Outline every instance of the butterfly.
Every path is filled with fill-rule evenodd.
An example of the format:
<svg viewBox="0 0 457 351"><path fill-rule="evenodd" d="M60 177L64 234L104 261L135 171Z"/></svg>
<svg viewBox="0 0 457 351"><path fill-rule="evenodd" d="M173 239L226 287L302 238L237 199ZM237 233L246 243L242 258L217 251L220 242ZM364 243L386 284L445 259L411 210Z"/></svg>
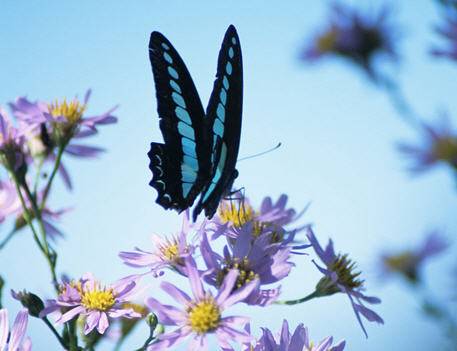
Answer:
<svg viewBox="0 0 457 351"><path fill-rule="evenodd" d="M181 212L192 206L196 198L201 195L192 213L194 222L203 209L207 218L212 218L218 207L221 198L229 194L238 172L235 168L239 149L242 115L243 76L242 71L242 54L238 35L234 26L230 25L225 34L219 54L216 77L208 105L205 112L191 76L182 59L170 42L159 32L151 32L149 47L149 55L156 89L157 107L164 144L152 142L148 156L150 160L149 167L153 174L150 185L158 191L156 202L166 209L173 209Z"/></svg>

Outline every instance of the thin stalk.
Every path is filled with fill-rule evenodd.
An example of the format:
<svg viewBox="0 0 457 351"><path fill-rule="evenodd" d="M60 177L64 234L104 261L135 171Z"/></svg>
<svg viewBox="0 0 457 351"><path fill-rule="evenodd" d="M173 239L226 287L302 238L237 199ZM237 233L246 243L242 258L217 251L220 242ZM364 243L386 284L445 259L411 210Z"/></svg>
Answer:
<svg viewBox="0 0 457 351"><path fill-rule="evenodd" d="M6 237L1 243L0 241L0 249L1 251L14 236L17 232L17 230L13 229Z"/></svg>
<svg viewBox="0 0 457 351"><path fill-rule="evenodd" d="M275 304L288 305L294 305L306 302L314 298L322 296L316 291L314 291L314 292L302 298L293 300L277 301L276 300Z"/></svg>
<svg viewBox="0 0 457 351"><path fill-rule="evenodd" d="M33 192L34 196L37 196L38 187L41 174L41 172L44 162L44 157L41 157L37 166L37 169L35 177L34 186Z"/></svg>
<svg viewBox="0 0 457 351"><path fill-rule="evenodd" d="M45 188L39 209L42 210L44 209L47 198L48 197L51 186L60 165L61 159L65 148L67 144L64 144L58 148L58 152L56 158L52 172L48 180L48 182Z"/></svg>
<svg viewBox="0 0 457 351"><path fill-rule="evenodd" d="M56 337L63 348L66 349L68 347L63 339L54 327L47 317L42 318L42 319L47 326L48 326L51 331Z"/></svg>

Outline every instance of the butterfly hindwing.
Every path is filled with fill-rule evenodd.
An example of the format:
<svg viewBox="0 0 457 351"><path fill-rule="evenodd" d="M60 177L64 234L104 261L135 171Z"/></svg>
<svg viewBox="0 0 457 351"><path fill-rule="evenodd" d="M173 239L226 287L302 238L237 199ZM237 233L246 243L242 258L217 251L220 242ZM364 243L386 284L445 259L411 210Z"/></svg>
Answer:
<svg viewBox="0 0 457 351"><path fill-rule="evenodd" d="M153 173L153 177L150 183L158 192L157 202L166 209L171 208L181 211L191 206L207 181L211 170L210 159L209 137L205 120L205 113L193 81L182 59L169 41L161 33L153 32L150 37L149 54L156 88L157 108L160 119L160 127L164 140L164 144L151 143L151 149L148 155L150 159L150 168Z"/></svg>
<svg viewBox="0 0 457 351"><path fill-rule="evenodd" d="M203 208L207 217L211 218L214 214L222 197L231 190L232 184L238 173L235 168L238 154L240 140L242 113L243 80L241 47L235 27L231 25L226 32L219 55L216 78L206 113L206 121L209 129L211 154L210 158L211 164L211 175L204 188L198 203L193 213L194 221Z"/></svg>

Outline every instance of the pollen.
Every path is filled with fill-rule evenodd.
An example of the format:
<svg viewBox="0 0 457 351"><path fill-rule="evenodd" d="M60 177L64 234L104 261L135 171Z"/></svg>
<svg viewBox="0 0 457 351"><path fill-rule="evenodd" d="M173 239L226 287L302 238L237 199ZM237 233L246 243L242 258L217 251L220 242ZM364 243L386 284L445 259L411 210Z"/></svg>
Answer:
<svg viewBox="0 0 457 351"><path fill-rule="evenodd" d="M189 308L188 313L188 322L193 331L198 334L204 334L211 331L215 330L218 326L220 322L221 317L221 313L219 308L213 298L207 298L197 303L193 306Z"/></svg>
<svg viewBox="0 0 457 351"><path fill-rule="evenodd" d="M87 105L81 103L76 99L69 102L65 99L59 102L58 100L52 103L48 107L50 112L53 117L58 117L63 116L69 123L74 124L78 122L81 118L84 111Z"/></svg>
<svg viewBox="0 0 457 351"><path fill-rule="evenodd" d="M457 139L449 136L445 137L441 137L436 140L433 146L433 154L435 155L436 159L448 162L455 164L457 157Z"/></svg>
<svg viewBox="0 0 457 351"><path fill-rule="evenodd" d="M158 248L162 257L162 259L167 260L174 263L179 265L183 265L184 264L183 259L181 255L178 239L174 237L175 238L169 239L167 239L165 243L159 246ZM189 251L188 250L188 246L184 248L184 253Z"/></svg>
<svg viewBox="0 0 457 351"><path fill-rule="evenodd" d="M256 273L250 268L250 264L248 258L244 257L244 259L234 258L232 262L227 262L223 269L218 272L216 279L218 286L222 285L222 283L225 277L231 269L236 269L239 273L237 280L233 289L237 289L242 287L248 283L259 277L257 273Z"/></svg>
<svg viewBox="0 0 457 351"><path fill-rule="evenodd" d="M96 285L93 289L86 291L82 292L81 304L86 308L91 310L106 311L110 309L115 303L115 297L112 289L100 288Z"/></svg>
<svg viewBox="0 0 457 351"><path fill-rule="evenodd" d="M331 271L335 272L337 274L339 282L345 286L351 289L360 287L363 283L363 280L358 279L361 273L362 272L354 272L356 264L349 259L347 254L343 255L338 255L333 264L329 267Z"/></svg>
<svg viewBox="0 0 457 351"><path fill-rule="evenodd" d="M222 202L218 210L220 219L224 223L229 223L227 222L233 223L234 226L238 228L242 227L244 224L252 220L253 220L255 213L252 207L248 204L244 203L240 206L235 205L233 202Z"/></svg>

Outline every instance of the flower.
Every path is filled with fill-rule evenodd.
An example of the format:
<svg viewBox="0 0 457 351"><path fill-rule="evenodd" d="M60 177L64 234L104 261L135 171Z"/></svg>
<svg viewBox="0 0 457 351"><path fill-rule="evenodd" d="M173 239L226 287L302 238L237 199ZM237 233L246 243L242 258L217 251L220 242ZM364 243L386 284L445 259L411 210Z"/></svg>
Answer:
<svg viewBox="0 0 457 351"><path fill-rule="evenodd" d="M169 267L181 274L183 274L184 262L184 258L194 253L195 246L187 242L187 238L190 232L193 228L189 220L189 213L188 209L183 217L183 222L181 230L178 234L170 239L161 237L157 235L153 235L152 238L155 248L156 249L152 252L145 251L139 248L135 248L135 251L131 252L124 251L119 253L119 257L123 260L125 264L132 267L141 268L146 267L151 268L149 272L156 276L161 275L164 268Z"/></svg>
<svg viewBox="0 0 457 351"><path fill-rule="evenodd" d="M431 50L431 54L438 57L444 57L453 60L457 60L457 2L454 0L444 0L439 2L439 4L442 5L442 11L444 15L444 23L436 27L436 32L441 36L443 40L447 41L448 46L445 48L434 48Z"/></svg>
<svg viewBox="0 0 457 351"><path fill-rule="evenodd" d="M412 283L417 283L420 279L419 273L422 266L426 260L443 252L450 245L438 231L433 231L428 233L423 243L415 249L402 251L395 254L383 254L381 257L381 264L383 276L387 276L393 273L398 273Z"/></svg>
<svg viewBox="0 0 457 351"><path fill-rule="evenodd" d="M307 207L298 214L293 208L286 208L288 197L283 193L279 198L275 204L270 197L264 198L258 211L254 210L247 198L243 197L241 201L237 203L233 201L222 201L219 207L217 214L214 218L211 223L215 229L211 239L224 235L230 238L236 238L239 234L240 230L246 223L251 222L254 236L269 235L272 243L279 243L284 246L291 246L293 250L291 253L304 254L298 250L309 247L309 245L290 245L294 242L296 234L309 226L304 225L290 229L286 227L297 221L307 209Z"/></svg>
<svg viewBox="0 0 457 351"><path fill-rule="evenodd" d="M363 302L371 304L378 304L382 301L377 297L367 296L363 294L364 289L363 280L358 279L360 272L354 273L355 265L348 257L348 255L335 254L332 240L329 240L325 250L321 247L311 228L309 228L307 236L315 252L321 261L324 263L325 267L320 267L313 259L313 262L319 270L325 276L317 283L315 295L320 297L327 296L340 292L344 293L348 296L357 319L365 335L368 337L367 333L361 319L361 315L369 321L384 324L383 319L377 314L365 306Z"/></svg>
<svg viewBox="0 0 457 351"><path fill-rule="evenodd" d="M402 143L398 147L400 152L406 156L411 158L413 163L410 169L412 172L419 173L430 169L440 163L446 163L457 170L457 136L451 129L449 118L444 114L440 122L440 123L435 126L423 122L421 130L423 134L424 142L424 146L414 146Z"/></svg>
<svg viewBox="0 0 457 351"><path fill-rule="evenodd" d="M23 147L23 138L22 131L14 127L10 119L5 111L0 107L0 163L4 163L5 166L10 169L16 171L22 166L24 162Z"/></svg>
<svg viewBox="0 0 457 351"><path fill-rule="evenodd" d="M279 339L275 338L270 330L266 328L262 328L263 333L261 337L254 346L251 346L250 350L255 351L277 351L281 350L288 351L342 351L345 346L345 341L341 341L332 347L333 337L329 336L316 345L309 341L309 337L308 328L303 326L303 324L299 324L292 335L289 331L288 321L284 320L280 334Z"/></svg>
<svg viewBox="0 0 457 351"><path fill-rule="evenodd" d="M238 277L238 273L235 269L229 271L215 296L211 292L204 289L201 277L195 264L191 257L185 259L186 270L193 296L192 298L183 291L170 283L166 282L161 282L161 288L171 296L179 303L183 305L182 309L169 305L165 305L153 298L147 298L146 304L158 315L159 323L178 327L174 331L156 336L158 341L148 346L148 351L166 350L184 341L187 337L192 336L188 350L208 350L207 337L210 333L215 335L221 348L225 350L232 350L229 340L244 343L252 340L248 332L237 330L236 327L245 325L249 319L245 317L238 316L222 317L224 311L229 307L245 299L258 286L258 281L254 280L234 293L232 292Z"/></svg>
<svg viewBox="0 0 457 351"><path fill-rule="evenodd" d="M326 29L320 32L303 51L301 57L303 60L312 62L327 56L335 56L344 58L354 63L365 71L372 79L376 80L378 75L374 68L375 60L381 56L387 57L394 61L398 59L393 43L393 30L387 22L390 14L390 9L386 7L380 10L376 16L369 17L362 14L351 8L334 1L331 7L330 19Z"/></svg>
<svg viewBox="0 0 457 351"><path fill-rule="evenodd" d="M224 255L223 257L212 250L206 232L203 235L200 247L202 255L208 270L204 278L207 283L216 287L220 287L226 275L232 270L237 270L239 274L235 286L235 292L253 280L259 280L259 286L275 283L286 277L289 273L294 264L288 261L291 249L280 244L271 243L271 238L269 235L255 236L252 222L248 222L240 228L238 236L233 239L233 244L224 246ZM256 289L244 302L255 305L265 305L273 302L279 296L280 288L264 290Z"/></svg>
<svg viewBox="0 0 457 351"><path fill-rule="evenodd" d="M31 155L43 156L49 161L54 161L57 156L55 152L55 147L64 147L64 152L72 156L78 157L89 158L95 157L104 151L102 148L71 142L71 139L82 139L97 134L97 127L101 125L112 124L117 122L117 118L111 114L117 108L115 107L106 112L96 116L86 117L84 115L92 90L88 90L82 103L76 98L70 101L65 100L48 103L40 101L32 102L24 97L17 98L15 102L10 104L13 113L26 132L29 148ZM67 187L71 188L71 181L65 168L61 163L59 171Z"/></svg>
<svg viewBox="0 0 457 351"><path fill-rule="evenodd" d="M58 323L64 323L79 315L86 317L84 332L85 335L89 334L95 327L101 335L105 332L109 325L109 318L140 318L141 314L136 312L130 307L125 308L123 305L132 294L136 285L132 280L127 283L121 281L112 285L103 287L100 282L96 281L89 272L78 281L74 282L65 282L60 288L60 293L57 300L48 300L47 307L40 313L40 317L61 309L63 313L56 321Z"/></svg>
<svg viewBox="0 0 457 351"><path fill-rule="evenodd" d="M9 181L0 181L0 223L10 216L15 216L16 220L14 229L17 230L22 229L27 224L24 215L24 210L15 186ZM44 226L47 234L50 239L54 240L59 237L63 237L63 233L55 226L53 222L59 220L62 215L69 210L67 209L63 209L56 211L52 210L45 206L41 213ZM23 193L23 197L28 210L33 216L33 211L29 200ZM38 202L40 202L44 193L42 191L38 193Z"/></svg>
<svg viewBox="0 0 457 351"><path fill-rule="evenodd" d="M0 350L8 351L30 351L32 346L30 339L28 337L24 340L25 333L27 328L28 320L28 311L24 308L19 311L16 317L13 325L9 333L8 313L7 309L0 309Z"/></svg>

